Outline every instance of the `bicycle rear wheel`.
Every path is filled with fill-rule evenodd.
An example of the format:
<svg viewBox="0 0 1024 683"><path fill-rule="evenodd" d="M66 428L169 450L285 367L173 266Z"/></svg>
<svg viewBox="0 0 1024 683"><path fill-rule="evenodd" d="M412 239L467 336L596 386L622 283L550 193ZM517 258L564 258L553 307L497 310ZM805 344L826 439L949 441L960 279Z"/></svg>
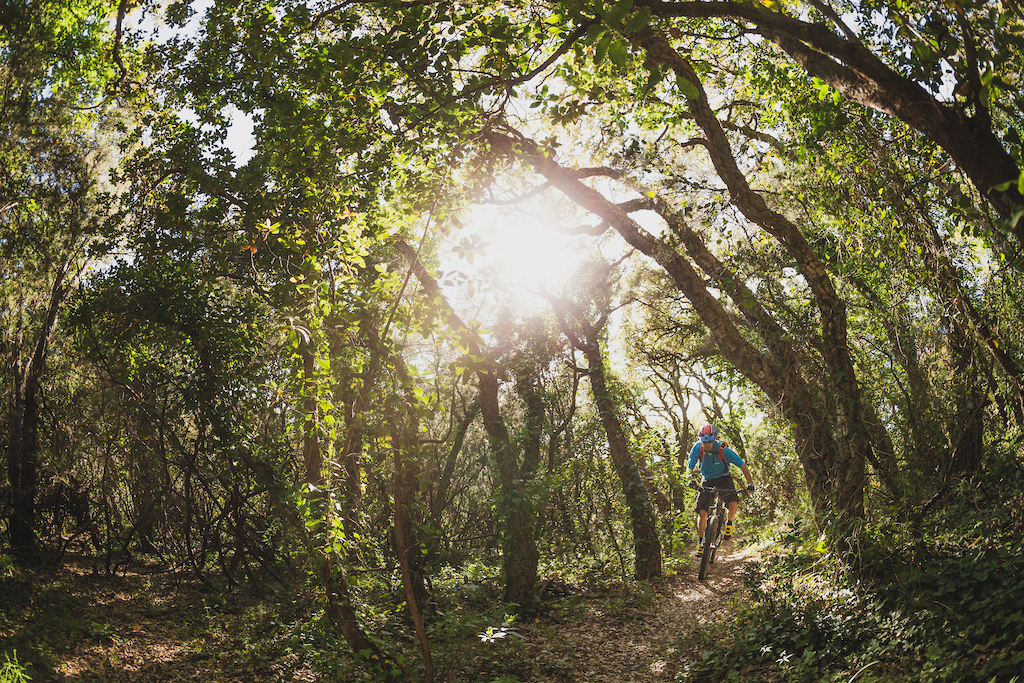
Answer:
<svg viewBox="0 0 1024 683"><path fill-rule="evenodd" d="M719 519L717 515L709 520L705 533L703 544L703 548L698 577L701 582L706 578L708 568L711 562L711 555L713 551L714 540L718 533Z"/></svg>

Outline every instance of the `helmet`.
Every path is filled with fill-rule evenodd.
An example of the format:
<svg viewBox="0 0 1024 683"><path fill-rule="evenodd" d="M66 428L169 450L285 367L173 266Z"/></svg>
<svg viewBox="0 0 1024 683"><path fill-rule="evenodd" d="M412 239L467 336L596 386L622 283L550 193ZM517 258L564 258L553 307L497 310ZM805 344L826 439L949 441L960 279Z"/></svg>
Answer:
<svg viewBox="0 0 1024 683"><path fill-rule="evenodd" d="M710 424L706 424L698 431L699 440L702 442L713 442L717 436L717 428Z"/></svg>

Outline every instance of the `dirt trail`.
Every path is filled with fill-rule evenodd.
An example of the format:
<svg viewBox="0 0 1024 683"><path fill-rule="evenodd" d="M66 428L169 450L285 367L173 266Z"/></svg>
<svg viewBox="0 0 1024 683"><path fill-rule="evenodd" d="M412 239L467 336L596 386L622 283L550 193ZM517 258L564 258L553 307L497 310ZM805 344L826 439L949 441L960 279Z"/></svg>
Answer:
<svg viewBox="0 0 1024 683"><path fill-rule="evenodd" d="M30 574L8 582L0 599L0 653L14 647L24 653L34 647L47 653L51 666L31 673L37 683L142 683L180 681L215 683L333 680L351 680L351 676L321 679L314 673L312 663L294 652L281 657L280 622L287 621L262 599L244 593L223 593L205 588L183 575L129 572L118 576L94 575L86 562L68 564L61 572ZM492 649L471 635L466 649L437 653L438 683L501 679L549 683L658 683L672 680L682 667L701 656L694 628L728 624L731 599L743 591L743 566L757 554L735 541L727 543L705 582L697 582L695 565L646 589L610 589L597 593L568 590L564 601L533 621L517 625L526 641L507 642ZM481 661L491 659L495 665L488 677L479 678ZM267 641L256 640L263 631L260 622L270 619Z"/></svg>
<svg viewBox="0 0 1024 683"><path fill-rule="evenodd" d="M651 603L620 610L605 598L589 601L581 614L564 624L523 628L523 634L530 640L539 639L528 655L562 663L557 666L540 667L551 671L561 668L562 676L552 676L549 680L585 681L589 683L656 683L672 680L682 667L700 657L699 647L693 637L694 628L722 622L730 614L730 600L743 592L743 565L757 557L756 549L731 542L723 548L724 552L712 567L705 582L698 582L695 567L667 579L655 595Z"/></svg>

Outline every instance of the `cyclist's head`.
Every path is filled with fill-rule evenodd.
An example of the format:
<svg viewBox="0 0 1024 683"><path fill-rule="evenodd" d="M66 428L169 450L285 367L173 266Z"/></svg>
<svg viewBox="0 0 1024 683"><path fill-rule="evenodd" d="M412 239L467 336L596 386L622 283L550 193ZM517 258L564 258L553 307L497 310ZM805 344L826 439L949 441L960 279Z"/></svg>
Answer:
<svg viewBox="0 0 1024 683"><path fill-rule="evenodd" d="M700 441L705 443L712 442L717 438L717 428L710 424L706 424L699 430L698 434Z"/></svg>

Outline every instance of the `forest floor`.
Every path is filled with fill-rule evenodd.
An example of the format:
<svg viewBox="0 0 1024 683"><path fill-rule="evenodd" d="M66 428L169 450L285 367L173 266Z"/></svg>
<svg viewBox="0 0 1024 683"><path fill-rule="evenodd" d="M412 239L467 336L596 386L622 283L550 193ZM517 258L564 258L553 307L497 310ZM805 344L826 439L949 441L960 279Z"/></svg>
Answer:
<svg viewBox="0 0 1024 683"><path fill-rule="evenodd" d="M136 569L113 575L94 572L87 561L71 559L57 572L16 572L0 579L0 657L16 655L35 683L189 681L281 681L352 680L351 668L323 656L327 643L311 641L310 602L298 596L290 603L279 594L258 596L242 591L222 591L180 574ZM516 627L522 637L486 644L464 629L461 646L435 653L436 681L639 683L671 681L686 664L700 658L703 645L728 633L736 599L743 599L743 566L757 556L756 550L732 540L704 583L696 581L696 567L640 587L606 586L597 590L561 587L567 598ZM315 673L333 667L339 674L325 678Z"/></svg>
<svg viewBox="0 0 1024 683"><path fill-rule="evenodd" d="M657 683L674 680L685 664L699 660L706 644L729 634L736 603L747 595L743 579L743 566L758 557L757 547L741 546L734 540L723 547L724 552L711 567L706 581L698 582L696 566L668 577L648 595L615 591L589 596L569 621L552 624L543 619L520 630L526 638L525 656L533 661L538 680L578 681L589 683ZM545 671L557 670L559 661L566 670L562 676L543 676Z"/></svg>

